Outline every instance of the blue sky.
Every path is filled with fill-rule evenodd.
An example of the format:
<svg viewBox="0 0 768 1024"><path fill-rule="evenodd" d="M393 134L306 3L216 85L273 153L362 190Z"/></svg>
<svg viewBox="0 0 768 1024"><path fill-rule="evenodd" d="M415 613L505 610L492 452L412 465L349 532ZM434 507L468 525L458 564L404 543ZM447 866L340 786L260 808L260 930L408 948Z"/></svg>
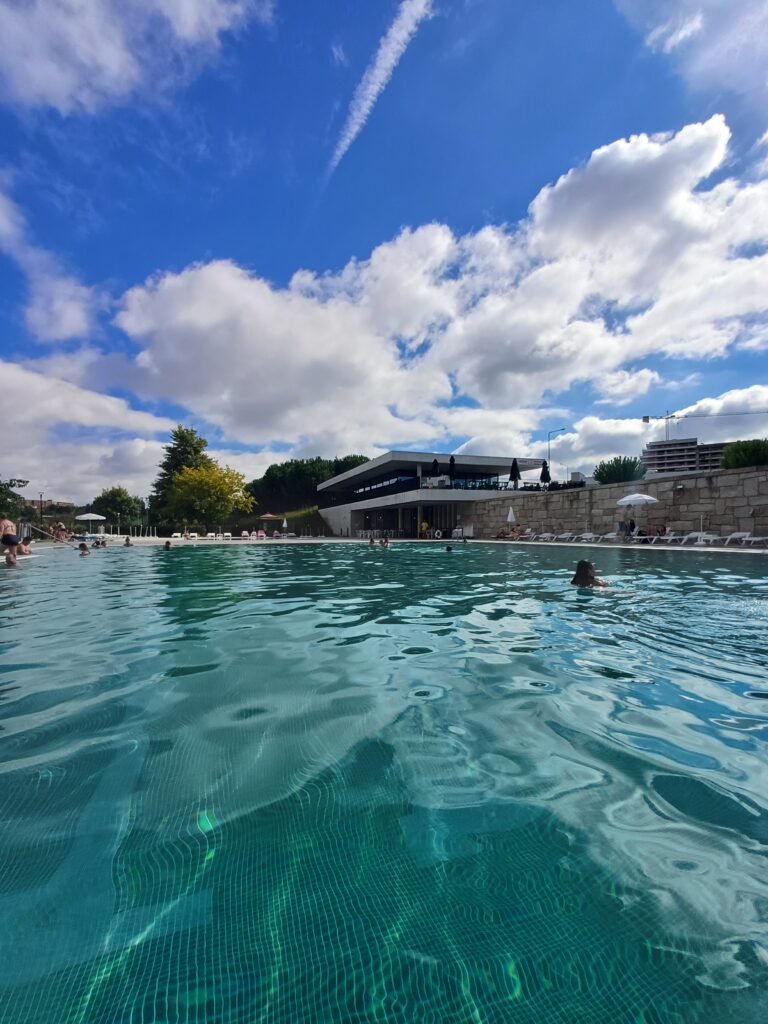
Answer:
<svg viewBox="0 0 768 1024"><path fill-rule="evenodd" d="M146 494L169 426L180 420L200 427L221 459L253 477L278 458L405 447L541 456L549 429L567 427L552 444L554 470L587 468L606 455L637 452L664 429L640 417L672 411L715 414L674 424L678 435L712 438L764 435L768 430L768 150L765 67L768 54L768 4L760 0L403 0L273 0L102 0L84 5L72 0L0 1L0 276L0 344L8 430L20 443L3 457L0 473L30 478L30 490L85 500L114 482Z"/></svg>

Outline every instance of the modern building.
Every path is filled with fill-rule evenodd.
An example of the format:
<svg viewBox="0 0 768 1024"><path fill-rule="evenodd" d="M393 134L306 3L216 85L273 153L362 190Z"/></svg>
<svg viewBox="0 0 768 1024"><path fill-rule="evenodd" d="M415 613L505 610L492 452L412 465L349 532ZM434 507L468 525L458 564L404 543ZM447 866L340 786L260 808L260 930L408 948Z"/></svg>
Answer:
<svg viewBox="0 0 768 1024"><path fill-rule="evenodd" d="M464 514L475 502L499 497L499 491L513 487L508 481L513 456L501 458L483 456L391 451L318 485L318 499L320 514L336 536L354 536L364 531L388 533L394 536L418 537L425 522L430 535L450 536L454 530L461 529L471 536L472 524ZM541 460L516 458L521 473L541 469Z"/></svg>
<svg viewBox="0 0 768 1024"><path fill-rule="evenodd" d="M697 438L685 438L647 443L641 455L641 461L645 464L648 473L711 472L720 469L725 442L708 444L699 444Z"/></svg>

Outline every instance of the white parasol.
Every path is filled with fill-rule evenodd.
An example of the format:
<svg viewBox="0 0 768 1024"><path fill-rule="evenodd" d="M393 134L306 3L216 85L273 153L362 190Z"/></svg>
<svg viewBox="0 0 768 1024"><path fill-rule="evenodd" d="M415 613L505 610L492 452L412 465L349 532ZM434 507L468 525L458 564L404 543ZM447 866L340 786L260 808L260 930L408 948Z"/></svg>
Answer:
<svg viewBox="0 0 768 1024"><path fill-rule="evenodd" d="M630 507L648 505L658 503L658 499L652 496L642 493L634 493L624 496L616 502L617 506Z"/></svg>
<svg viewBox="0 0 768 1024"><path fill-rule="evenodd" d="M86 522L90 524L96 522L102 522L106 520L106 517L95 513L85 513L75 517L76 521Z"/></svg>
<svg viewBox="0 0 768 1024"><path fill-rule="evenodd" d="M514 524L516 521L514 510L512 506L510 506L508 511L507 518L507 524Z"/></svg>

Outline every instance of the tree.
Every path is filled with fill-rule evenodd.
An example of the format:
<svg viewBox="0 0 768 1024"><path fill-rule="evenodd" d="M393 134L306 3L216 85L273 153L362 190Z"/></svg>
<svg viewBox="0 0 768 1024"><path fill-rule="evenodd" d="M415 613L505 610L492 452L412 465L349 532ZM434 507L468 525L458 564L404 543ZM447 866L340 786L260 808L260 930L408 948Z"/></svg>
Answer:
<svg viewBox="0 0 768 1024"><path fill-rule="evenodd" d="M368 461L367 457L360 455L349 455L342 458L324 459L317 457L309 459L293 460L270 465L262 477L248 484L248 491L255 498L262 508L283 511L311 506L317 504L317 485Z"/></svg>
<svg viewBox="0 0 768 1024"><path fill-rule="evenodd" d="M602 484L628 482L642 479L646 472L646 466L639 458L617 456L611 459L600 462L594 469L592 474L595 480Z"/></svg>
<svg viewBox="0 0 768 1024"><path fill-rule="evenodd" d="M177 519L199 524L216 525L222 523L236 510L247 512L253 507L253 499L246 489L244 476L229 467L219 465L208 457L206 462L197 467L184 467L175 474L169 495L167 508Z"/></svg>
<svg viewBox="0 0 768 1024"><path fill-rule="evenodd" d="M120 486L105 489L95 498L90 507L91 511L104 516L111 520L120 519L124 525L132 524L141 519L145 507L142 498L131 496L125 488Z"/></svg>
<svg viewBox="0 0 768 1024"><path fill-rule="evenodd" d="M195 429L178 425L171 433L170 443L164 447L164 454L149 500L150 514L154 522L166 522L170 519L169 499L176 475L184 468L200 468L213 462L205 452L208 443L206 439L200 436Z"/></svg>
<svg viewBox="0 0 768 1024"><path fill-rule="evenodd" d="M4 480L0 480L0 516L6 517L14 521L18 519L23 513L26 502L16 491L16 488L22 488L28 485L28 481L15 478Z"/></svg>
<svg viewBox="0 0 768 1024"><path fill-rule="evenodd" d="M725 445L721 463L722 469L734 469L768 465L768 439L752 439L733 442Z"/></svg>

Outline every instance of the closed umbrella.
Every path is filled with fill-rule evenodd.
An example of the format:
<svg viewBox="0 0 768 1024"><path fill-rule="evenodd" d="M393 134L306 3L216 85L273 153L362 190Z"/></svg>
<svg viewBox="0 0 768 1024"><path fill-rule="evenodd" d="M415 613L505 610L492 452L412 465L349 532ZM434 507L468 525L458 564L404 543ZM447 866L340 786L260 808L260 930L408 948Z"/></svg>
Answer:
<svg viewBox="0 0 768 1024"><path fill-rule="evenodd" d="M283 531L287 531L288 526L287 519L284 518L282 524Z"/></svg>
<svg viewBox="0 0 768 1024"><path fill-rule="evenodd" d="M509 478L513 483L513 487L516 491L518 488L518 483L521 477L521 475L518 464L517 459L514 458L511 465Z"/></svg>
<svg viewBox="0 0 768 1024"><path fill-rule="evenodd" d="M542 466L540 474L540 482L545 485L548 485L551 481L551 477L548 464L546 460L542 461Z"/></svg>
<svg viewBox="0 0 768 1024"><path fill-rule="evenodd" d="M512 506L510 506L508 511L507 518L507 524L514 524L516 521L514 510Z"/></svg>

